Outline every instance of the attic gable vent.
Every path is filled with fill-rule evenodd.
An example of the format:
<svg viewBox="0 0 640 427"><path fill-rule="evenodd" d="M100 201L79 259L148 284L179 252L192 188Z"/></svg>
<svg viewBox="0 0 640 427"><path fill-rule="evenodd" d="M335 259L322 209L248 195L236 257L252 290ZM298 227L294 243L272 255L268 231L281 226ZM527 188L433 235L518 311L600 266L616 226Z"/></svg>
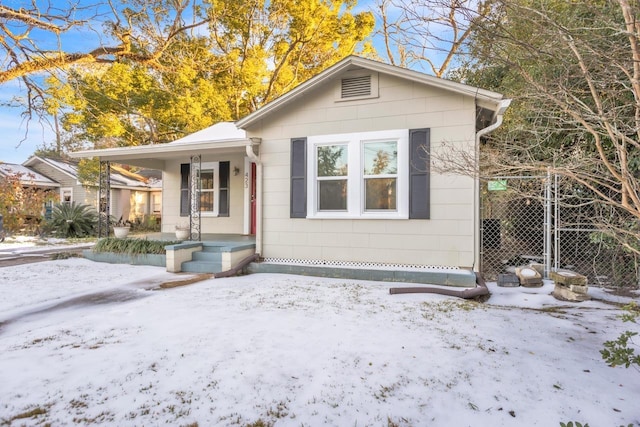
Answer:
<svg viewBox="0 0 640 427"><path fill-rule="evenodd" d="M353 77L347 78L343 78L341 88L341 99L359 97L370 96L372 95L371 84L371 75L366 75L364 76Z"/></svg>

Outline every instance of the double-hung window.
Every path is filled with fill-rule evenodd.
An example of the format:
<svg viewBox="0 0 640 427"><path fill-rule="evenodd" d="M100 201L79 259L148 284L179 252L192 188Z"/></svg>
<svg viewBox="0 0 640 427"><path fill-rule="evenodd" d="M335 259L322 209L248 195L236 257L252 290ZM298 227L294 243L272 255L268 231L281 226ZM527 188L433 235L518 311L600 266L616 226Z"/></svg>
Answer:
<svg viewBox="0 0 640 427"><path fill-rule="evenodd" d="M408 130L393 130L389 131L329 135L308 137L307 144L307 170L312 172L307 183L307 218L408 218Z"/></svg>
<svg viewBox="0 0 640 427"><path fill-rule="evenodd" d="M207 163L202 165L202 169L200 171L200 191L199 200L200 212L204 214L207 213L217 215L218 205L215 193L217 188L218 174L217 175L218 167L217 162L213 163Z"/></svg>
<svg viewBox="0 0 640 427"><path fill-rule="evenodd" d="M317 166L316 170L317 192L317 205L319 211L324 211L343 212L347 211L348 179L348 144L337 144L335 145L318 145L316 148L316 155Z"/></svg>
<svg viewBox="0 0 640 427"><path fill-rule="evenodd" d="M221 162L203 162L200 168L197 199L199 209L202 216L229 216L229 161ZM181 216L189 216L190 206L190 201L191 177L189 164L183 164L181 167Z"/></svg>
<svg viewBox="0 0 640 427"><path fill-rule="evenodd" d="M73 201L73 188L61 188L60 191L60 203L63 204L67 205L71 205Z"/></svg>
<svg viewBox="0 0 640 427"><path fill-rule="evenodd" d="M382 212L389 211L396 211L397 207L398 158L398 143L394 140L389 141L371 142L364 142L362 146L363 164L364 206L366 212L378 211Z"/></svg>

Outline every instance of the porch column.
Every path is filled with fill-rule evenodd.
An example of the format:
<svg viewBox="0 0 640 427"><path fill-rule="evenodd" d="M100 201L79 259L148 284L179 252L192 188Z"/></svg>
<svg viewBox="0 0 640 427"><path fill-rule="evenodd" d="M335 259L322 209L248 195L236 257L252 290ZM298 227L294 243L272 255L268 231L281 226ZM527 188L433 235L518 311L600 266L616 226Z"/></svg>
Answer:
<svg viewBox="0 0 640 427"><path fill-rule="evenodd" d="M99 180L98 203L98 237L108 237L110 230L110 171L110 161L100 161L99 166Z"/></svg>
<svg viewBox="0 0 640 427"><path fill-rule="evenodd" d="M201 183L201 157L199 154L191 156L190 161L190 192L191 196L189 217L190 229L190 236L189 240L194 241L201 241L201 216L200 205Z"/></svg>

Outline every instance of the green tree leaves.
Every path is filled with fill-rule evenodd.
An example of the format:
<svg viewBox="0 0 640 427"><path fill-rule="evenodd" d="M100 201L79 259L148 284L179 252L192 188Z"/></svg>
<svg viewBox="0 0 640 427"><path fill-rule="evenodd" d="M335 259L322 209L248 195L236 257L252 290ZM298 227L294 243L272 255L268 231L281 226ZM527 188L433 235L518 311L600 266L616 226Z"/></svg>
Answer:
<svg viewBox="0 0 640 427"><path fill-rule="evenodd" d="M370 47L364 42L374 28L374 18L370 12L352 13L355 2L348 0L313 0L301 2L292 0L222 0L197 2L194 20L208 23L196 31L183 31L171 37L152 61L132 61L125 58L113 63L90 67L76 66L64 78L48 80L48 112L61 115L67 142L84 141L91 149L168 142L221 121L236 120L282 94L351 53L368 52ZM175 14L169 1L151 1L158 7L149 9L150 0L140 0L124 11L126 24L116 22L110 28L114 36L124 37L123 31L133 30L132 48L157 52L151 46L158 27L175 25Z"/></svg>

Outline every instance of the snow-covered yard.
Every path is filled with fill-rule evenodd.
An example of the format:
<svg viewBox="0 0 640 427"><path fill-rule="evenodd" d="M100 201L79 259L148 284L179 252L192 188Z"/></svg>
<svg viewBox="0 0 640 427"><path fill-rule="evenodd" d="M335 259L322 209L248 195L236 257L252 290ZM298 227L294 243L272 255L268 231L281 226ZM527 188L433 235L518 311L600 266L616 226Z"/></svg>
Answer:
<svg viewBox="0 0 640 427"><path fill-rule="evenodd" d="M0 425L142 425L209 426L213 425L338 426L559 426L559 422L580 421L593 427L640 424L640 371L606 366L599 355L603 342L634 326L616 319L620 311L614 306L597 300L572 305L551 298L552 284L536 289L490 287L494 295L484 304L430 294L390 295L388 283L263 274L224 279L211 279L172 289L150 290L154 285L186 276L167 273L163 268L101 264L79 258L0 268L0 390ZM599 289L590 289L591 296L622 302L628 299L609 296Z"/></svg>

